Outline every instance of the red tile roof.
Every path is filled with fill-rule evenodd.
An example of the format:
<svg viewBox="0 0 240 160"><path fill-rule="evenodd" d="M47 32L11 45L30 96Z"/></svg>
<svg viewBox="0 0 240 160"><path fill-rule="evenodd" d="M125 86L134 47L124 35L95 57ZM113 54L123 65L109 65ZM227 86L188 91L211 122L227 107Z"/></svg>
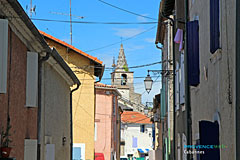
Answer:
<svg viewBox="0 0 240 160"><path fill-rule="evenodd" d="M117 88L111 85L107 85L102 83L97 82L99 83L95 83L96 88L97 87L101 87L112 88Z"/></svg>
<svg viewBox="0 0 240 160"><path fill-rule="evenodd" d="M121 116L121 121L124 123L136 123L147 124L151 124L152 122L151 123L150 118L143 114L139 112L129 111L124 111Z"/></svg>
<svg viewBox="0 0 240 160"><path fill-rule="evenodd" d="M97 58L90 55L82 51L67 43L52 36L44 32L39 30L40 33L44 36L57 42L60 43L60 44L65 46L71 49L76 52L77 52L82 55L98 63L102 64L103 62L97 59Z"/></svg>

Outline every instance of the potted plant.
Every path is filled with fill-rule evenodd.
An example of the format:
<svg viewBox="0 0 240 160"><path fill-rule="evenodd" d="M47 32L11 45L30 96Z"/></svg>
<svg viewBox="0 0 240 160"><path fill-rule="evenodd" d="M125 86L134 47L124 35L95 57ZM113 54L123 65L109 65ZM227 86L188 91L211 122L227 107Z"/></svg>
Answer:
<svg viewBox="0 0 240 160"><path fill-rule="evenodd" d="M9 124L8 124L5 131L4 132L4 128L2 128L1 135L1 156L4 158L8 158L10 154L12 148L10 147L9 146L9 145L12 141L10 138L11 135L10 134L11 125Z"/></svg>

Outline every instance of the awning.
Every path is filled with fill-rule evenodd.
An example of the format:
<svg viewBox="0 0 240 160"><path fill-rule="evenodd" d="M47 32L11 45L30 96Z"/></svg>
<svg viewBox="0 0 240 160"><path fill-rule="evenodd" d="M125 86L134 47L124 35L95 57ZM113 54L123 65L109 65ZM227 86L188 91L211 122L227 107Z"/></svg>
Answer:
<svg viewBox="0 0 240 160"><path fill-rule="evenodd" d="M138 148L138 151L141 153L148 153L149 151L149 149L142 149Z"/></svg>
<svg viewBox="0 0 240 160"><path fill-rule="evenodd" d="M141 153L144 153L144 150L140 149L137 150Z"/></svg>

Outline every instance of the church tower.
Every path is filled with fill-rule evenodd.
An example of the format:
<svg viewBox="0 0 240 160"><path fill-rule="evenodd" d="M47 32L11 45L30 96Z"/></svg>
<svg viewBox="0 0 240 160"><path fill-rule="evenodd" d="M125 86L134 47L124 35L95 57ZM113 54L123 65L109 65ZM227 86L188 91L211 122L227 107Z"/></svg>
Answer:
<svg viewBox="0 0 240 160"><path fill-rule="evenodd" d="M134 92L133 79L133 72L129 71L129 70L126 58L123 47L122 43L121 45L118 57L117 64L113 64L114 67L115 65L115 68L113 72L111 74L112 85L116 87L122 95L123 98L129 100L133 99L131 97L131 96Z"/></svg>

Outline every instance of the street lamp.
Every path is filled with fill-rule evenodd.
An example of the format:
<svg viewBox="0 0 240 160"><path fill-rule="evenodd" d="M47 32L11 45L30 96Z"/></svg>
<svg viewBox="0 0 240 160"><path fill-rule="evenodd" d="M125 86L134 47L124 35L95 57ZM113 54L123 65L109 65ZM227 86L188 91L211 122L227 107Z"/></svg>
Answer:
<svg viewBox="0 0 240 160"><path fill-rule="evenodd" d="M158 74L165 74L161 76L167 76L171 75L172 72L173 74L173 70L148 70L148 74L144 81L145 88L148 94L149 94L150 90L151 92L153 81L150 76L149 72L152 72Z"/></svg>
<svg viewBox="0 0 240 160"><path fill-rule="evenodd" d="M149 94L150 90L151 92L153 81L150 76L148 71L148 74L144 81L145 88L148 94Z"/></svg>

